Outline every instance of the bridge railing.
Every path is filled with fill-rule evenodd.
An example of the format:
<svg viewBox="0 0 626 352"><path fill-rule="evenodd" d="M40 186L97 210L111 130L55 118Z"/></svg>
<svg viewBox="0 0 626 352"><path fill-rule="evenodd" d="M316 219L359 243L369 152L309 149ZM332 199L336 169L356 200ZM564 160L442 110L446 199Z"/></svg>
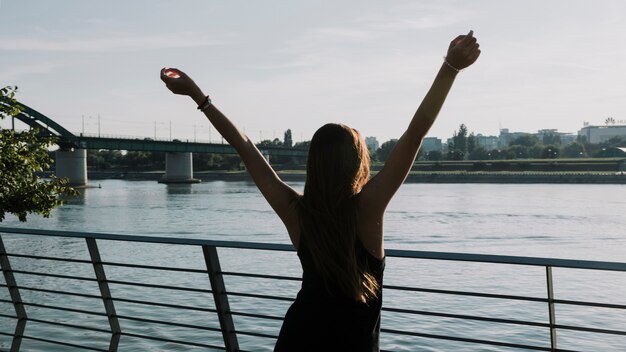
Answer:
<svg viewBox="0 0 626 352"><path fill-rule="evenodd" d="M157 141L166 142L170 142L175 141L187 143L197 143L220 144L227 144L219 135L217 139L209 139L211 140L189 138L171 137L148 137L144 136L124 135L93 133L85 133L75 132L76 137L106 138L117 139L134 140Z"/></svg>
<svg viewBox="0 0 626 352"><path fill-rule="evenodd" d="M299 275L278 275L255 272L253 267L244 270L224 266L221 251L237 251L248 257L250 251L263 252L268 259L293 250L290 245L171 238L10 228L0 228L0 262L4 278L5 296L0 296L0 307L13 307L14 315L7 308L0 311L0 350L64 350L68 348L97 351L137 350L125 347L124 341L128 339L143 341L142 350L155 350L149 347L158 344L160 351L178 348L228 351L271 350L287 305L293 301L293 294L272 294L264 288L299 283ZM581 308L588 307L616 311L623 317L626 312L626 305L609 302L563 299L555 295L553 269L558 268L588 271L626 272L626 263L398 250L386 250L386 260L410 260L419 263L436 261L462 264L481 263L486 265L522 268L538 268L544 270L544 295L505 294L466 289L445 289L415 285L388 284L384 286L384 300L381 338L383 351L404 346L416 346L423 340L457 344L461 350L508 350L575 351L558 348L558 337L561 332L588 333L603 339L608 336L626 336L626 326L618 323L601 326L584 326L559 323L555 307ZM493 306L535 304L544 314L535 314L538 318L487 316L467 313L461 302L461 312L440 311L412 306L416 295L435 295L435 301L448 297L481 299ZM120 246L137 245L144 251L153 251L167 262L170 246L184 246L196 250L186 253L185 262L202 263L196 267L131 263L105 259L100 248L113 242ZM425 332L401 321L435 318L452 321L455 329L438 333ZM480 338L462 333L462 328L469 324L495 324L493 338ZM536 328L545 339L506 339L519 329ZM196 274L189 287L166 282L164 278ZM236 285L226 286L233 278L260 283L246 285L261 289L237 291ZM48 253L50 239L76 242L63 242L62 255ZM36 332L55 329L79 331L66 339L59 338L62 334ZM162 290L167 301L150 299L147 290ZM198 299L181 302L183 293L198 295ZM245 299L254 301L246 309L236 308ZM253 319L252 323L236 324L240 318ZM272 302L283 304L272 314ZM60 297L69 297L70 304L62 305ZM254 339L247 347L240 343L243 339ZM170 336L161 333L167 328L175 331ZM31 325L46 326L43 330L30 329ZM10 247L23 248L20 252L6 250ZM162 311L155 320L149 313ZM201 318L191 319L194 313L200 314ZM425 275L413 271L410 276ZM53 266L57 271L43 270ZM521 280L511 276L510 281Z"/></svg>

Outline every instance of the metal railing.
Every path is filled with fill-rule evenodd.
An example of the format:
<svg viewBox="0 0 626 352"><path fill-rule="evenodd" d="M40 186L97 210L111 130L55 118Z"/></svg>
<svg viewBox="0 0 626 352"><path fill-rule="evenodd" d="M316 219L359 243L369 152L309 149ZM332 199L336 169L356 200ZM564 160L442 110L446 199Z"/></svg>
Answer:
<svg viewBox="0 0 626 352"><path fill-rule="evenodd" d="M265 302L269 300L290 303L294 299L283 295L276 295L234 291L227 288L224 277L234 277L246 280L269 280L281 282L299 282L300 277L222 270L218 250L293 251L290 245L171 238L9 228L0 228L0 262L5 281L0 286L7 289L8 299L0 299L0 303L13 306L15 315L1 310L0 319L15 320L14 331L0 331L0 336L10 340L9 351L18 351L25 340L46 344L85 350L104 351L124 350L120 341L125 337L170 344L214 350L241 351L239 342L242 337L265 339L269 347L277 337L276 333L251 331L236 327L234 316L281 323L282 314L267 314L260 308L256 311L241 311L231 308L230 301L234 299L253 299ZM401 250L386 250L386 257L401 260L425 260L486 263L545 268L545 293L543 297L397 285L384 285L385 298L394 292L411 295L430 294L440 297L470 297L514 304L529 302L544 306L547 317L545 321L529 320L415 309L406 306L405 302L384 301L381 337L414 338L512 350L575 351L571 349L558 349L558 331L593 333L602 336L626 336L626 329L602 328L558 323L555 306L590 307L615 310L626 315L626 304L605 303L556 298L554 287L553 268L561 268L626 272L626 263L590 261ZM396 316L421 317L434 317L466 322L499 324L509 331L518 327L538 328L545 333L547 344L468 337L461 334L430 333L400 328L402 324L392 327L386 326L385 319ZM143 245L181 245L201 248L204 268L189 268L104 261L97 244L111 241L134 242ZM2 238L19 241L21 237L85 239L83 258L70 258L40 254L10 253L6 249ZM186 287L141 282L130 278L122 280L107 278L107 274L118 268L129 268L142 270L177 273L190 273L202 275L210 288ZM139 291L153 288L198 294L211 303L212 307L180 304L176 302L157 302L137 297L124 297L111 287L135 287ZM117 313L115 308L123 304L134 304L148 307L152 310L175 310L183 315L193 311L215 317L213 326ZM29 333L28 325L35 323L53 326L63 329L75 329L108 336L108 347L84 343L81 339L65 341L45 336L35 336ZM120 321L148 325L166 326L210 333L221 337L194 339L178 339L157 334L139 333L124 328ZM93 269L93 276L75 275L70 272L55 273L19 268L11 263L23 261L50 261L65 265L86 265ZM108 320L108 327L69 323L63 319L44 319L30 316L29 309L60 311L64 314L83 314ZM52 287L28 285L17 280L16 276L76 281L80 285L97 284L97 292L69 291ZM23 298L24 292L36 292L45 296L59 295L103 303L89 305L89 310L80 305L67 307L56 305L53 298L46 301L31 301ZM387 348L382 342L383 351Z"/></svg>

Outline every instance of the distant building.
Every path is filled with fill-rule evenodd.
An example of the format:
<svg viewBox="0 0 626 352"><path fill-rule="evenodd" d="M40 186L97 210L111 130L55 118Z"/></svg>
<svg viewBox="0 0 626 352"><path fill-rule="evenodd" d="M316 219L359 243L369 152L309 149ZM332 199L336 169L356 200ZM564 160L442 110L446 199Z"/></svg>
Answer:
<svg viewBox="0 0 626 352"><path fill-rule="evenodd" d="M476 145L485 149L486 150L490 150L497 149L499 146L499 141L500 141L499 137L495 136L485 136L481 134L477 134L476 137Z"/></svg>
<svg viewBox="0 0 626 352"><path fill-rule="evenodd" d="M612 138L617 137L626 138L626 124L624 125L616 125L594 126L588 125L583 127L578 133L578 135L586 139L587 142L594 144L605 142Z"/></svg>
<svg viewBox="0 0 626 352"><path fill-rule="evenodd" d="M567 145L572 143L577 140L577 135L575 134L568 134L570 133L561 135L561 144L563 145Z"/></svg>
<svg viewBox="0 0 626 352"><path fill-rule="evenodd" d="M422 142L420 149L423 152L438 151L442 152L442 140L438 138L434 137L425 137Z"/></svg>
<svg viewBox="0 0 626 352"><path fill-rule="evenodd" d="M499 140L498 144L498 148L505 148L509 146L510 142L514 140L519 137L526 135L528 135L531 133L519 132L510 132L508 128L505 128L500 130Z"/></svg>
<svg viewBox="0 0 626 352"><path fill-rule="evenodd" d="M538 131L535 135L539 141L545 144L557 144L559 143L545 143L556 136L560 144L565 145L569 144L576 140L577 136L573 134L560 132L556 129L543 129Z"/></svg>
<svg viewBox="0 0 626 352"><path fill-rule="evenodd" d="M374 151L376 151L379 147L379 142L378 142L376 137L370 136L372 137L367 137L365 138L365 142L369 150Z"/></svg>

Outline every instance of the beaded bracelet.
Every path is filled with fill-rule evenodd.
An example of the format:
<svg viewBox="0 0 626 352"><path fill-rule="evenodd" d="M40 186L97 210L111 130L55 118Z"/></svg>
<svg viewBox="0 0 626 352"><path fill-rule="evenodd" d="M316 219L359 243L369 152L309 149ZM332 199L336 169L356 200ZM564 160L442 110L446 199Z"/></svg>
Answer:
<svg viewBox="0 0 626 352"><path fill-rule="evenodd" d="M447 61L447 57L445 55L444 57L444 63L450 68L457 72L457 73L462 71L462 69L459 69L455 67Z"/></svg>

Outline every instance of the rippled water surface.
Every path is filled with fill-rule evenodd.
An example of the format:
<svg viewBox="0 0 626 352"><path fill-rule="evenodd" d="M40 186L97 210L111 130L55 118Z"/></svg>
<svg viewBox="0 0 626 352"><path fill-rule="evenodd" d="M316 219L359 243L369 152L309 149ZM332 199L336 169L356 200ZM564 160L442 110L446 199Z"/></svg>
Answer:
<svg viewBox="0 0 626 352"><path fill-rule="evenodd" d="M626 262L626 185L405 184L389 206L385 219L386 248L581 259ZM288 243L288 237L281 223L253 185L246 182L213 182L191 185L161 185L153 181L100 181L102 188L85 189L81 196L70 199L48 219L32 217L24 225L9 216L1 226L222 240ZM458 263L388 258L384 284L541 297L545 297L545 269L475 263ZM484 298L387 291L384 298L385 307L546 322L547 306L542 302L514 303ZM416 316L383 312L383 329L400 329L423 333L545 346L550 343L548 331L542 327L523 327L429 316ZM626 274L554 269L557 298L626 304ZM176 266L202 269L204 265L201 249L179 246L98 241L104 261ZM219 250L223 270L299 276L301 269L294 253L241 250ZM88 259L84 240L2 235L8 252ZM557 305L557 324L625 330L626 316L624 311ZM403 351L516 351L502 346L487 347L383 333L380 340L382 349ZM107 268L108 279L210 289L205 275L173 273L123 268ZM212 299L204 294L112 284L114 296L213 308ZM167 308L151 308L127 302L116 303L117 315L136 315L210 327L220 326L211 312L195 311L182 315ZM161 326L133 321L122 321L123 331L208 344L222 344L219 333ZM626 341L623 336L608 336L559 330L559 348L586 351L623 351ZM65 327L52 328L48 325L28 322L27 335L84 343L107 349L109 336ZM264 293L286 297L295 297L299 283L226 277L228 291ZM92 277L93 269L78 263L62 263L11 258L13 269L38 271ZM19 286L46 287L98 295L96 283L16 274ZM106 317L61 312L44 308L28 307L29 317L108 328ZM283 317L289 301L262 301L245 297L230 297L232 309ZM94 306L93 300L85 297L62 296L31 290L21 290L24 301L52 302L56 305L87 309ZM199 350L191 347L123 336L120 345L122 351L159 350L176 351ZM281 321L269 321L237 316L235 322L237 330L276 335ZM253 351L271 351L272 339L240 335L241 348ZM60 347L25 339L23 349L29 351L71 351L71 346ZM14 320L0 316L0 332L12 333ZM0 302L0 314L13 315L12 305ZM0 334L0 349L10 347L10 339ZM10 299L6 288L0 288L0 299ZM303 183L294 183L294 188L301 190Z"/></svg>

